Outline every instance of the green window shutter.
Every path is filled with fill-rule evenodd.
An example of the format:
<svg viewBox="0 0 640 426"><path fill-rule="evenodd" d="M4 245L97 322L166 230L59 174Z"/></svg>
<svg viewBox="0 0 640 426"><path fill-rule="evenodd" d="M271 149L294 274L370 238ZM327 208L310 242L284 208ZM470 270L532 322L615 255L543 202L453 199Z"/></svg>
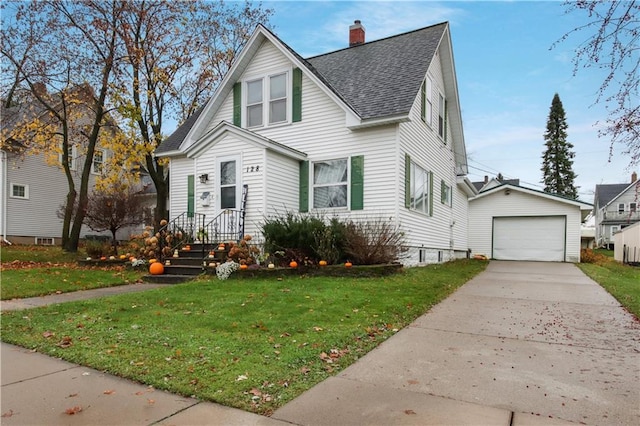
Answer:
<svg viewBox="0 0 640 426"><path fill-rule="evenodd" d="M433 216L433 172L429 172L429 216Z"/></svg>
<svg viewBox="0 0 640 426"><path fill-rule="evenodd" d="M236 82L233 87L233 124L238 127L241 127L242 105L241 86L241 82Z"/></svg>
<svg viewBox="0 0 640 426"><path fill-rule="evenodd" d="M299 187L299 212L308 212L309 208L309 161L300 161Z"/></svg>
<svg viewBox="0 0 640 426"><path fill-rule="evenodd" d="M292 102L292 121L297 122L301 121L302 95L302 70L296 67L293 71L293 79Z"/></svg>
<svg viewBox="0 0 640 426"><path fill-rule="evenodd" d="M351 158L351 210L361 210L364 208L363 201L364 169L364 156L355 156Z"/></svg>
<svg viewBox="0 0 640 426"><path fill-rule="evenodd" d="M426 113L426 81L423 81L421 87L421 117L423 121L426 121L426 117L425 119Z"/></svg>
<svg viewBox="0 0 640 426"><path fill-rule="evenodd" d="M445 196L445 184L444 180L441 180L441 202L443 205L446 201Z"/></svg>
<svg viewBox="0 0 640 426"><path fill-rule="evenodd" d="M405 188L405 207L410 209L411 205L411 175L410 177L411 165L410 156L407 154L405 154L405 174L404 178Z"/></svg>
<svg viewBox="0 0 640 426"><path fill-rule="evenodd" d="M187 178L187 217L194 217L195 209L195 194L194 179L194 175L188 175Z"/></svg>

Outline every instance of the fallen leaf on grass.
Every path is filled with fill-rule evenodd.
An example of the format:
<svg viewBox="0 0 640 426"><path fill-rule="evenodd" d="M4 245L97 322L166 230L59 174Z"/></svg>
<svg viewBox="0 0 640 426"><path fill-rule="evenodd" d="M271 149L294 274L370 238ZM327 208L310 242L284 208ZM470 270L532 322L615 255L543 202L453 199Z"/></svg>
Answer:
<svg viewBox="0 0 640 426"><path fill-rule="evenodd" d="M104 393L102 394L109 395L114 394L115 392L115 390L106 390L102 392Z"/></svg>
<svg viewBox="0 0 640 426"><path fill-rule="evenodd" d="M410 409L406 410L403 412L408 415L415 415L416 413L416 412Z"/></svg>
<svg viewBox="0 0 640 426"><path fill-rule="evenodd" d="M42 336L45 338L49 338L55 336L55 333L54 333L50 331L47 331L42 334Z"/></svg>
<svg viewBox="0 0 640 426"><path fill-rule="evenodd" d="M237 381L247 380L249 378L245 375L240 375L236 378L236 382Z"/></svg>
<svg viewBox="0 0 640 426"><path fill-rule="evenodd" d="M62 338L62 339L57 345L58 347L63 348L67 348L73 345L71 336L66 336Z"/></svg>
<svg viewBox="0 0 640 426"><path fill-rule="evenodd" d="M2 414L1 417L4 418L12 417L14 413L12 409L9 410L9 411Z"/></svg>
<svg viewBox="0 0 640 426"><path fill-rule="evenodd" d="M68 408L65 410L65 414L70 415L74 415L82 411L82 407L78 406L74 406L76 407Z"/></svg>
<svg viewBox="0 0 640 426"><path fill-rule="evenodd" d="M78 393L76 393L68 395L68 399L69 398L77 397L78 395Z"/></svg>

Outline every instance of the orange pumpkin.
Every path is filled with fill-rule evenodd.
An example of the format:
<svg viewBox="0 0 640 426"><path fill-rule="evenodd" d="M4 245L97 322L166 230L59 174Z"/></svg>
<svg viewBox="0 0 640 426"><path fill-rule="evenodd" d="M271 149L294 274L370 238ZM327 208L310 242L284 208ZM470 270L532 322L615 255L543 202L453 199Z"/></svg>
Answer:
<svg viewBox="0 0 640 426"><path fill-rule="evenodd" d="M323 260L320 260L318 264L320 265L318 266L327 266L327 261Z"/></svg>
<svg viewBox="0 0 640 426"><path fill-rule="evenodd" d="M190 245L186 245L184 248L185 251L190 251L191 249Z"/></svg>
<svg viewBox="0 0 640 426"><path fill-rule="evenodd" d="M245 270L248 269L248 265L244 264L241 264L240 267L241 270Z"/></svg>
<svg viewBox="0 0 640 426"><path fill-rule="evenodd" d="M291 261L289 265L292 268L297 268L298 266L298 265L296 261Z"/></svg>
<svg viewBox="0 0 640 426"><path fill-rule="evenodd" d="M103 256L99 259L103 261L107 259L105 256Z"/></svg>
<svg viewBox="0 0 640 426"><path fill-rule="evenodd" d="M160 275L164 273L164 267L162 263L160 262L155 262L150 265L149 270L150 274L153 275Z"/></svg>
<svg viewBox="0 0 640 426"><path fill-rule="evenodd" d="M345 267L347 268L351 268L352 267L352 263L348 261L345 263Z"/></svg>

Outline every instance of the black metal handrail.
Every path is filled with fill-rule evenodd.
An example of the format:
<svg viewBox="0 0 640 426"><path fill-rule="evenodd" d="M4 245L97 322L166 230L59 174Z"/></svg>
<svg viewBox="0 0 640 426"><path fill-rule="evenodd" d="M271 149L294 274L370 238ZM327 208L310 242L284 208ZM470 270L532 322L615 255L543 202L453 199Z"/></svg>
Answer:
<svg viewBox="0 0 640 426"><path fill-rule="evenodd" d="M204 236L208 242L216 243L233 241L237 242L244 236L244 219L243 210L227 209L222 212L204 226Z"/></svg>
<svg viewBox="0 0 640 426"><path fill-rule="evenodd" d="M162 259L168 258L172 256L174 250L181 248L185 245L193 243L200 238L205 227L205 222L206 214L184 212L170 221L158 231L160 235L159 242ZM204 255L204 243L202 249Z"/></svg>

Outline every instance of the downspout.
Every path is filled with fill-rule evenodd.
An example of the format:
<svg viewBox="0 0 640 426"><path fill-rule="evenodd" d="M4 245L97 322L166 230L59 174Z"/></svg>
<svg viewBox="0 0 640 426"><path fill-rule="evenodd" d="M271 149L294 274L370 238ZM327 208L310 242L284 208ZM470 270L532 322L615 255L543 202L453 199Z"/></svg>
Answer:
<svg viewBox="0 0 640 426"><path fill-rule="evenodd" d="M2 216L2 241L7 244L11 245L12 243L6 239L7 225L7 186L7 155L4 150L0 150L2 156L1 160L2 174L2 179L1 200L2 208L0 212Z"/></svg>

